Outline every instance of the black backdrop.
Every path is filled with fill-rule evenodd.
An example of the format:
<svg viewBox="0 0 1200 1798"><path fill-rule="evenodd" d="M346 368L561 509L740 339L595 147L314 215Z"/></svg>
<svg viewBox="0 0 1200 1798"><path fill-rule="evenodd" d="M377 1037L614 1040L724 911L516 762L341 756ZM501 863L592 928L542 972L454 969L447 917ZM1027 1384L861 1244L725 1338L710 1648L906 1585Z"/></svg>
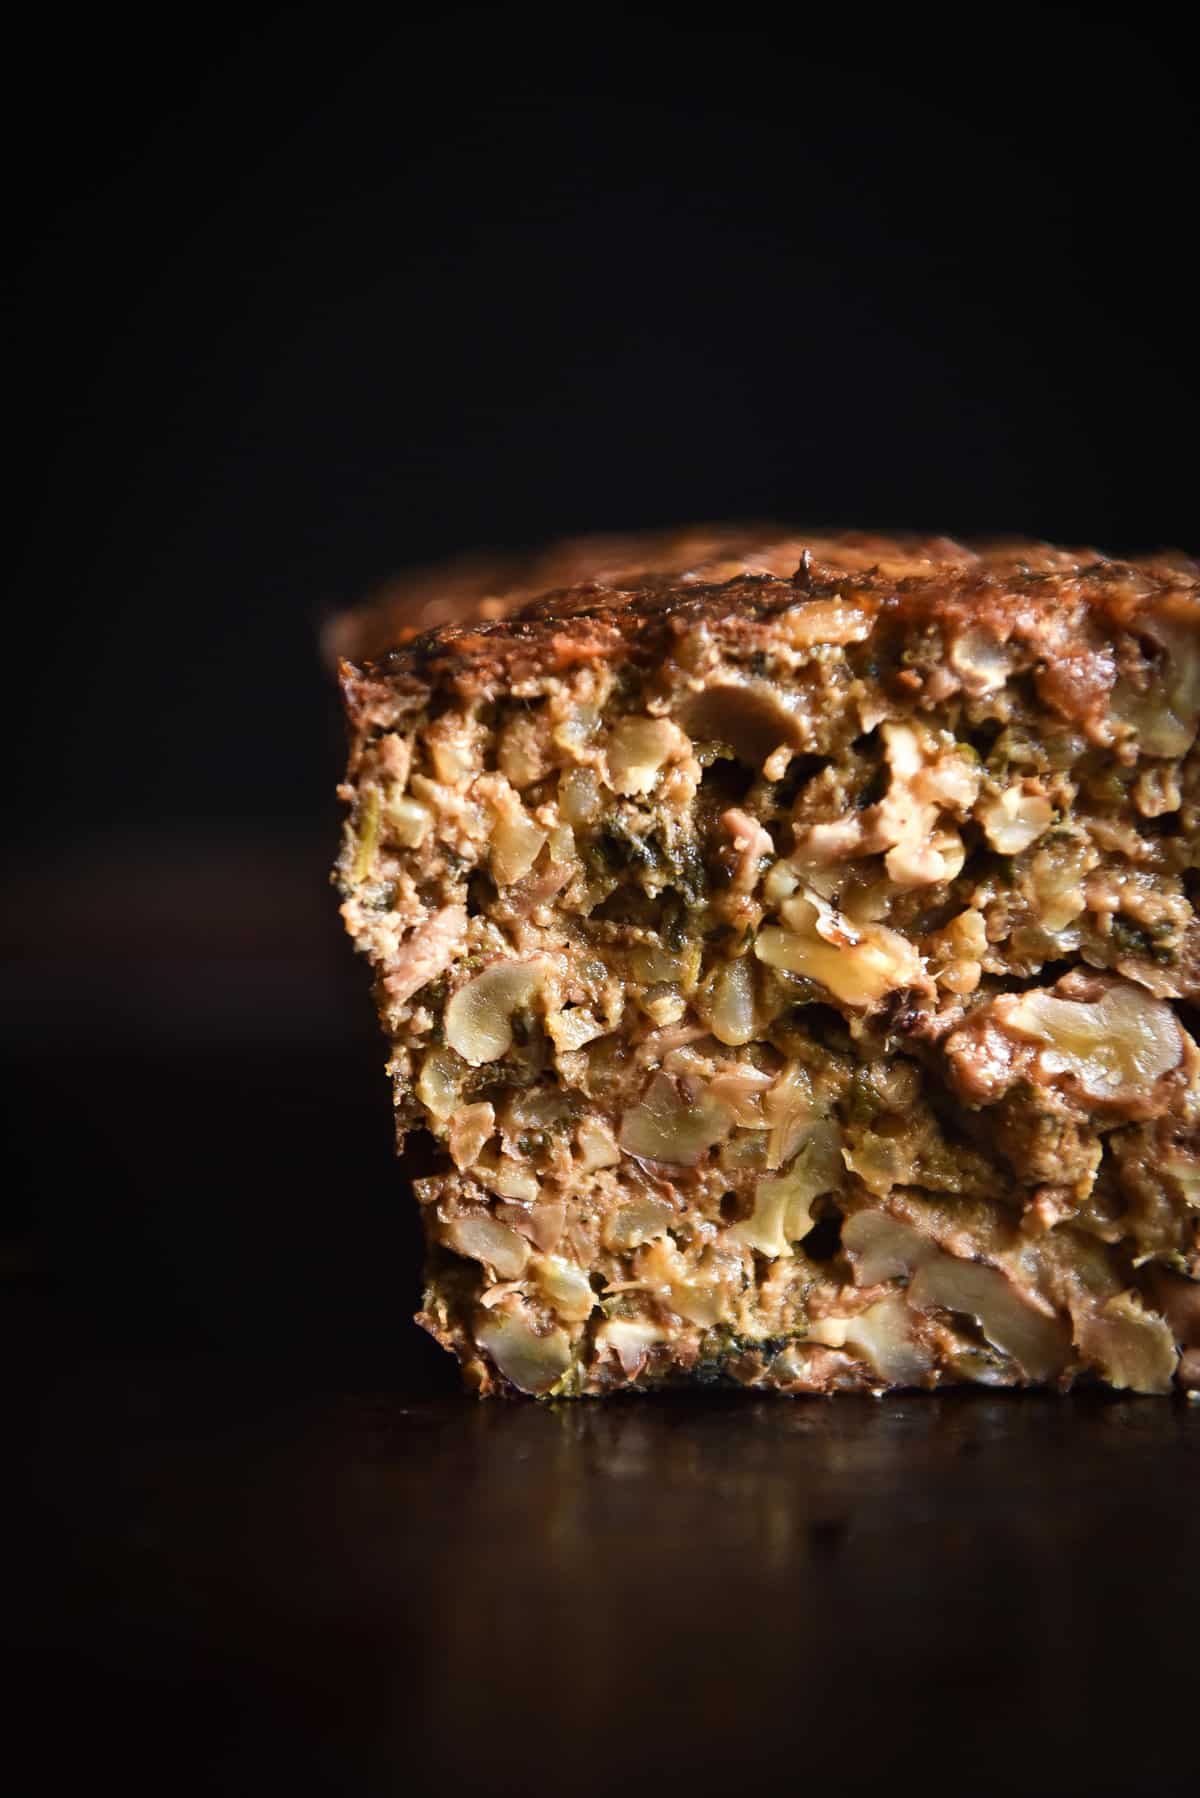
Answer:
<svg viewBox="0 0 1200 1798"><path fill-rule="evenodd" d="M432 21L295 7L239 19L215 9L25 23L7 44L13 261L8 806L6 1105L10 1109L8 1287L55 1321L46 1344L237 1345L392 1361L422 1380L442 1377L406 1319L415 1287L413 1230L390 1158L388 1102L363 974L342 944L324 876L334 845L339 727L314 642L323 615L399 565L462 548L710 516L779 515L803 522L1039 533L1131 550L1171 541L1195 550L1196 285L1190 267L1198 128L1185 51L1165 8L905 9L903 19L796 7L787 28L749 7L717 27L680 8L445 8Z"/></svg>

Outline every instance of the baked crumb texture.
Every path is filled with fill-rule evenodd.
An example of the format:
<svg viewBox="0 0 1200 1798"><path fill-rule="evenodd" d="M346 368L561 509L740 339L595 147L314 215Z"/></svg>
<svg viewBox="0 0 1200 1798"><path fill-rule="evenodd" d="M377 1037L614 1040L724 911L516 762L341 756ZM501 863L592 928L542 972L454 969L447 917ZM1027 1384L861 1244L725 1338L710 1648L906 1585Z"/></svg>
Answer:
<svg viewBox="0 0 1200 1798"><path fill-rule="evenodd" d="M416 1182L429 1254L421 1323L456 1356L474 1390L565 1398L694 1381L799 1393L971 1384L1200 1391L1200 933L1193 904L1200 880L1200 569L1181 555L1118 563L1091 550L717 532L553 551L491 594L446 581L445 603L463 622L413 634L390 598L346 631L362 644L391 632L400 647L340 669L352 736L344 845L336 872L347 930L373 967L402 1149L422 1137ZM530 602L526 585L564 566L579 583Z"/></svg>

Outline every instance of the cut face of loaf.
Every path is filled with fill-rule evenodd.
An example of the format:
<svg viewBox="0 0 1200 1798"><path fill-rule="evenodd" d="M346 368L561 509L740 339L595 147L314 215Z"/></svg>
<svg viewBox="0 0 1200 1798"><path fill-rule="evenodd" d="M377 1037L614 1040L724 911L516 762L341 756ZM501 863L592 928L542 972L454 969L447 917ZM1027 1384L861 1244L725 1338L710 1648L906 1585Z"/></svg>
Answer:
<svg viewBox="0 0 1200 1798"><path fill-rule="evenodd" d="M441 627L341 674L353 744L344 796L351 807L338 874L347 929L374 968L402 1146L409 1131L432 1138L436 1171L415 1182L429 1250L423 1322L480 1390L570 1396L692 1380L794 1392L1097 1380L1142 1392L1200 1387L1200 1088L1191 1007L1200 993L1200 937L1192 903L1200 866L1200 577L1184 557L1125 564L1036 546L989 551L870 539L872 562L827 541L793 539L794 569L737 571L565 589L492 621Z"/></svg>

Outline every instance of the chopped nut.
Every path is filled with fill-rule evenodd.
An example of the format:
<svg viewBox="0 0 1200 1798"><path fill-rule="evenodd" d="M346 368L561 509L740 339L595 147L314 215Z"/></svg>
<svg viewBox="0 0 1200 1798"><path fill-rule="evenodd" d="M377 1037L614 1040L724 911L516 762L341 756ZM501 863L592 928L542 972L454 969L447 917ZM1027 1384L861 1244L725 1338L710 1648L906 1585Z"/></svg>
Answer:
<svg viewBox="0 0 1200 1798"><path fill-rule="evenodd" d="M1200 1167L1194 1155L1173 1153L1166 1156L1161 1163L1162 1170L1174 1180L1186 1205L1200 1210Z"/></svg>
<svg viewBox="0 0 1200 1798"><path fill-rule="evenodd" d="M754 953L764 964L816 980L845 1004L855 1007L875 1005L891 991L928 984L920 958L908 939L885 927L871 924L856 927L817 900L796 898L784 902L783 915L788 928L764 927L755 939Z"/></svg>
<svg viewBox="0 0 1200 1798"><path fill-rule="evenodd" d="M557 748L576 756L584 754L599 725L600 714L596 707L588 704L579 704L573 708L570 715L557 724L552 734L552 739Z"/></svg>
<svg viewBox="0 0 1200 1798"><path fill-rule="evenodd" d="M885 855L885 864L889 878L899 887L906 888L942 883L955 878L963 863L964 853L962 842L951 832L942 832L922 843L909 840L896 845Z"/></svg>
<svg viewBox="0 0 1200 1798"><path fill-rule="evenodd" d="M518 1279L506 1281L496 1281L485 1286L478 1294L478 1304L485 1309L499 1307L503 1310L503 1301L522 1294L521 1283Z"/></svg>
<svg viewBox="0 0 1200 1798"><path fill-rule="evenodd" d="M730 1234L752 1248L772 1258L792 1255L791 1244L806 1235L811 1227L811 1204L817 1197L840 1184L843 1172L837 1128L830 1120L816 1124L787 1171L779 1175L763 1175L758 1178L752 1215L732 1228Z"/></svg>
<svg viewBox="0 0 1200 1798"><path fill-rule="evenodd" d="M851 1358L843 1351L797 1342L783 1349L772 1363L772 1383L785 1392L819 1393L833 1391L848 1383L845 1378L852 1365Z"/></svg>
<svg viewBox="0 0 1200 1798"><path fill-rule="evenodd" d="M718 1041L729 1046L739 1046L751 1042L755 1033L753 969L748 958L743 957L725 964L716 977L712 991L711 1028Z"/></svg>
<svg viewBox="0 0 1200 1798"><path fill-rule="evenodd" d="M559 802L562 816L569 825L577 827L590 821L601 809L600 783L591 768L581 767L569 770L562 776L559 787Z"/></svg>
<svg viewBox="0 0 1200 1798"><path fill-rule="evenodd" d="M668 1288L667 1301L671 1308L687 1321L702 1328L709 1328L723 1320L727 1310L726 1296L722 1288L694 1281L676 1281Z"/></svg>
<svg viewBox="0 0 1200 1798"><path fill-rule="evenodd" d="M914 1315L901 1293L886 1296L861 1313L845 1318L823 1318L809 1328L809 1338L831 1348L849 1347L865 1359L880 1379L893 1386L923 1385L932 1368L932 1358L914 1337Z"/></svg>
<svg viewBox="0 0 1200 1798"><path fill-rule="evenodd" d="M1044 989L1033 989L1004 1006L1003 1021L1008 1028L1045 1045L1038 1059L1045 1076L1072 1075L1092 1098L1115 1100L1146 1089L1181 1061L1184 1047L1180 1029L1169 1006L1129 983L1113 983L1095 1003L1081 1003L1058 997Z"/></svg>
<svg viewBox="0 0 1200 1798"><path fill-rule="evenodd" d="M1194 740L1200 712L1200 640L1195 613L1174 618L1147 610L1139 621L1154 635L1164 651L1161 678L1153 680L1143 692L1124 676L1118 678L1111 694L1110 714L1127 725L1141 753L1173 759L1186 755Z"/></svg>
<svg viewBox="0 0 1200 1798"><path fill-rule="evenodd" d="M378 740L376 747L382 771L397 792L403 792L408 782L412 764L412 744L394 731L384 733Z"/></svg>
<svg viewBox="0 0 1200 1798"><path fill-rule="evenodd" d="M934 941L935 950L947 957L950 964L937 973L938 985L944 989L964 996L976 990L982 974L981 960L988 952L986 929L982 915L974 909L961 912L947 924Z"/></svg>
<svg viewBox="0 0 1200 1798"><path fill-rule="evenodd" d="M535 823L514 796L510 803L495 808L489 867L494 880L501 887L513 885L528 874L547 839L547 832Z"/></svg>
<svg viewBox="0 0 1200 1798"><path fill-rule="evenodd" d="M908 1274L929 1252L937 1252L935 1246L913 1228L885 1212L862 1209L845 1222L842 1233L843 1244L854 1260L856 1282L867 1286Z"/></svg>
<svg viewBox="0 0 1200 1798"><path fill-rule="evenodd" d="M796 648L808 648L818 645L841 645L863 641L871 634L874 619L865 611L843 597L830 600L813 600L804 602L783 614L779 622L787 641Z"/></svg>
<svg viewBox="0 0 1200 1798"><path fill-rule="evenodd" d="M1098 861L1097 853L1091 845L1073 838L1065 843L1050 842L1038 852L1032 863L1031 875L1040 922L1046 931L1058 933L1072 924L1086 910L1086 899L1081 879Z"/></svg>
<svg viewBox="0 0 1200 1798"><path fill-rule="evenodd" d="M726 1309L727 1295L720 1281L714 1278L703 1279L690 1277L684 1258L670 1237L661 1235L638 1255L636 1280L622 1284L621 1290L642 1290L655 1293L679 1315L688 1321L707 1328L719 1321Z"/></svg>
<svg viewBox="0 0 1200 1798"><path fill-rule="evenodd" d="M1042 1381L1052 1378L1066 1363L1069 1347L1067 1332L1058 1319L1034 1307L1006 1275L997 1268L950 1255L918 1231L882 1212L860 1211L845 1222L842 1241L855 1263L855 1280L865 1286L906 1274L913 1274L907 1301L919 1309L934 1308L958 1311L975 1317L987 1340L1018 1363L1027 1379Z"/></svg>
<svg viewBox="0 0 1200 1798"><path fill-rule="evenodd" d="M1018 783L1008 788L994 800L980 805L978 811L989 843L999 853L1011 856L1023 852L1049 828L1054 816L1053 806L1043 795L1030 789L1028 783Z"/></svg>
<svg viewBox="0 0 1200 1798"><path fill-rule="evenodd" d="M509 1158L481 1157L473 1165L473 1175L489 1190L506 1199L531 1202L538 1198L540 1190L538 1179L532 1169Z"/></svg>
<svg viewBox="0 0 1200 1798"><path fill-rule="evenodd" d="M512 1019L537 993L543 981L543 965L539 962L505 962L493 963L456 991L448 1002L445 1013L446 1042L473 1067L498 1060L511 1048L513 1042Z"/></svg>
<svg viewBox="0 0 1200 1798"><path fill-rule="evenodd" d="M848 1318L822 1317L810 1325L807 1334L807 1340L832 1348L842 1348L846 1345Z"/></svg>
<svg viewBox="0 0 1200 1798"><path fill-rule="evenodd" d="M714 1100L725 1107L736 1125L744 1128L763 1129L767 1123L762 1114L762 1099L772 1086L771 1076L744 1062L719 1064L719 1070L710 1081L709 1090Z"/></svg>
<svg viewBox="0 0 1200 1798"><path fill-rule="evenodd" d="M560 1329L539 1336L523 1318L507 1313L491 1313L476 1326L475 1339L490 1354L500 1371L513 1385L530 1394L549 1392L571 1365L570 1341Z"/></svg>
<svg viewBox="0 0 1200 1798"><path fill-rule="evenodd" d="M580 1152L582 1166L586 1169L596 1169L617 1165L620 1160L620 1153L610 1126L603 1120L593 1117L585 1117L577 1124L575 1135Z"/></svg>
<svg viewBox="0 0 1200 1798"><path fill-rule="evenodd" d="M680 994L671 986L658 986L650 989L639 997L638 1003L646 1015L660 1028L676 1023L686 1014L687 1006Z"/></svg>
<svg viewBox="0 0 1200 1798"><path fill-rule="evenodd" d="M669 1333L662 1325L646 1321L614 1318L601 1325L596 1333L596 1343L600 1350L610 1349L614 1351L627 1377L634 1378L646 1361L649 1351L655 1344L667 1341Z"/></svg>
<svg viewBox="0 0 1200 1798"><path fill-rule="evenodd" d="M1200 612L1193 597L1177 605L1167 604L1152 611L1145 621L1164 650L1163 669L1164 683L1172 711L1189 737L1193 739L1200 719Z"/></svg>
<svg viewBox="0 0 1200 1798"><path fill-rule="evenodd" d="M1127 1291L1109 1299L1098 1313L1086 1315L1077 1324L1077 1339L1081 1351L1115 1389L1149 1393L1169 1391L1179 1358L1172 1332L1163 1319L1145 1310L1136 1295Z"/></svg>
<svg viewBox="0 0 1200 1798"><path fill-rule="evenodd" d="M1013 668L1014 654L1009 644L1002 642L984 626L972 625L951 641L948 656L949 663L961 681L964 690L972 697L982 697L1002 689Z"/></svg>
<svg viewBox="0 0 1200 1798"><path fill-rule="evenodd" d="M1153 766L1142 771L1133 787L1133 800L1140 814L1148 818L1155 818L1179 811L1182 800L1178 769L1170 764Z"/></svg>
<svg viewBox="0 0 1200 1798"><path fill-rule="evenodd" d="M824 857L883 852L889 878L904 888L950 880L962 865L963 851L959 837L938 823L944 809L965 818L977 795L981 778L978 766L961 753L959 744L941 748L926 731L893 720L881 726L891 778L885 798L858 818L848 818L828 827L846 839L835 847L832 840L823 844Z"/></svg>
<svg viewBox="0 0 1200 1798"><path fill-rule="evenodd" d="M1111 1111L1128 1118L1157 1116L1170 1103L1173 1085L1166 1077L1183 1062L1185 1038L1168 1005L1132 982L1074 971L1061 979L1055 988L1000 995L975 1009L945 1041L945 1051L957 1089L972 1104L994 1104L1023 1079L1036 1087L1055 1087L1077 1106L1086 1098L1089 1110Z"/></svg>
<svg viewBox="0 0 1200 1798"><path fill-rule="evenodd" d="M546 1028L557 1049L564 1052L573 1051L604 1035L609 1028L607 1024L599 1021L590 1009L581 1005L567 1008L547 1016Z"/></svg>
<svg viewBox="0 0 1200 1798"><path fill-rule="evenodd" d="M417 801L407 798L393 798L386 803L383 810L383 821L385 836L391 841L408 848L419 848L424 841L433 822L433 816L428 807Z"/></svg>
<svg viewBox="0 0 1200 1798"><path fill-rule="evenodd" d="M699 972L701 953L699 944L692 939L682 950L671 950L656 944L635 945L631 953L631 971L635 979L648 985L669 983L687 988L693 986Z"/></svg>
<svg viewBox="0 0 1200 1798"><path fill-rule="evenodd" d="M811 876L814 870L826 868L843 860L869 853L869 841L861 817L851 816L813 825L803 832L790 872L795 873L795 864L799 863ZM777 871L781 883L788 864L779 863L767 873L766 897L774 903L772 888ZM792 889L799 883L793 878Z"/></svg>
<svg viewBox="0 0 1200 1798"><path fill-rule="evenodd" d="M416 1094L420 1101L437 1120L443 1121L449 1118L458 1106L463 1075L462 1060L450 1050L438 1048L427 1052L422 1060L421 1071L416 1083Z"/></svg>
<svg viewBox="0 0 1200 1798"><path fill-rule="evenodd" d="M625 796L643 795L652 791L662 766L669 760L679 760L689 752L690 744L683 732L669 719L631 716L621 720L615 728L609 742L607 754L610 782L615 792Z"/></svg>
<svg viewBox="0 0 1200 1798"><path fill-rule="evenodd" d="M451 787L462 784L472 772L474 758L469 736L458 729L455 718L447 717L427 736L427 746L437 780Z"/></svg>
<svg viewBox="0 0 1200 1798"><path fill-rule="evenodd" d="M694 1040L702 1032L688 1029L684 1032L661 1033L648 1040L651 1061L661 1060L662 1069L667 1073L695 1077L700 1081L711 1081L721 1063L703 1050L704 1046ZM684 1040L672 1041L673 1037L682 1034Z"/></svg>
<svg viewBox="0 0 1200 1798"><path fill-rule="evenodd" d="M720 1145L718 1152L718 1163L724 1171L732 1173L744 1171L760 1172L767 1171L766 1138L760 1128L738 1129Z"/></svg>
<svg viewBox="0 0 1200 1798"><path fill-rule="evenodd" d="M547 1255L536 1258L531 1269L534 1280L561 1318L567 1321L584 1321L597 1304L596 1295L585 1273L576 1265L559 1257Z"/></svg>
<svg viewBox="0 0 1200 1798"><path fill-rule="evenodd" d="M983 971L980 961L964 960L951 967L942 970L937 976L938 984L945 989L961 996L966 996L975 991L979 984Z"/></svg>
<svg viewBox="0 0 1200 1798"><path fill-rule="evenodd" d="M445 1228L444 1235L448 1245L461 1254L491 1266L502 1279L518 1279L525 1268L529 1254L528 1244L514 1231L485 1213L479 1213L453 1219Z"/></svg>
<svg viewBox="0 0 1200 1798"><path fill-rule="evenodd" d="M782 860L773 864L766 872L763 882L762 896L768 906L778 909L784 901L796 894L801 885L801 872L792 860Z"/></svg>
<svg viewBox="0 0 1200 1798"><path fill-rule="evenodd" d="M644 1243L664 1234L670 1221L677 1215L668 1201L650 1197L621 1207L605 1226L605 1238L607 1245L615 1250L626 1251L638 1248Z"/></svg>
<svg viewBox="0 0 1200 1798"><path fill-rule="evenodd" d="M638 1105L623 1118L620 1133L620 1146L628 1153L680 1166L695 1166L711 1146L731 1128L730 1114L705 1091L661 1073L653 1077Z"/></svg>
<svg viewBox="0 0 1200 1798"><path fill-rule="evenodd" d="M497 754L499 768L515 788L525 788L543 777L549 771L543 732L538 721L520 712L509 721L500 737Z"/></svg>
<svg viewBox="0 0 1200 1798"><path fill-rule="evenodd" d="M767 1167L777 1169L793 1158L818 1115L814 1099L811 1079L806 1069L797 1062L787 1066L764 1098L764 1113L771 1128L767 1156Z"/></svg>
<svg viewBox="0 0 1200 1798"><path fill-rule="evenodd" d="M908 1291L909 1302L920 1309L932 1306L973 1315L990 1343L1016 1360L1029 1380L1044 1381L1053 1378L1067 1362L1069 1345L1066 1331L1058 1320L1034 1308L1000 1270L935 1251L918 1269Z"/></svg>
<svg viewBox="0 0 1200 1798"><path fill-rule="evenodd" d="M463 1107L454 1112L449 1121L448 1142L452 1158L459 1170L471 1167L495 1131L496 1119L494 1107L490 1103L481 1102Z"/></svg>

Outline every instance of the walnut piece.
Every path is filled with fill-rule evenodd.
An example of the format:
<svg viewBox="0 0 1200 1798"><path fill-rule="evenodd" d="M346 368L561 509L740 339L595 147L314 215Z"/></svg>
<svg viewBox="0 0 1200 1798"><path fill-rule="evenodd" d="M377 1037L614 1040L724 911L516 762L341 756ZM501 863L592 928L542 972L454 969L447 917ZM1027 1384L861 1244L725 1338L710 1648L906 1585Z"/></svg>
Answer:
<svg viewBox="0 0 1200 1798"><path fill-rule="evenodd" d="M907 939L882 925L855 926L814 895L785 899L781 911L785 927L767 926L758 932L754 945L755 956L768 966L815 980L845 1004L863 1008L879 1003L889 992L928 984L920 956Z"/></svg>
<svg viewBox="0 0 1200 1798"><path fill-rule="evenodd" d="M497 962L481 972L454 993L445 1010L445 1031L447 1043L473 1067L499 1060L513 1046L513 1017L528 1005L543 983L543 965L536 962Z"/></svg>
<svg viewBox="0 0 1200 1798"><path fill-rule="evenodd" d="M1169 1006L1130 983L1114 983L1092 1003L1063 999L1044 989L1032 989L1004 1008L1004 1026L1045 1046L1038 1059L1045 1076L1072 1075L1092 1098L1117 1100L1146 1093L1161 1076L1179 1065L1183 1055L1183 1034Z"/></svg>
<svg viewBox="0 0 1200 1798"><path fill-rule="evenodd" d="M488 1314L475 1328L476 1339L492 1358L505 1378L520 1390L530 1394L544 1394L557 1384L570 1365L571 1355L569 1338L558 1328L540 1336L526 1320L513 1314L500 1312Z"/></svg>

